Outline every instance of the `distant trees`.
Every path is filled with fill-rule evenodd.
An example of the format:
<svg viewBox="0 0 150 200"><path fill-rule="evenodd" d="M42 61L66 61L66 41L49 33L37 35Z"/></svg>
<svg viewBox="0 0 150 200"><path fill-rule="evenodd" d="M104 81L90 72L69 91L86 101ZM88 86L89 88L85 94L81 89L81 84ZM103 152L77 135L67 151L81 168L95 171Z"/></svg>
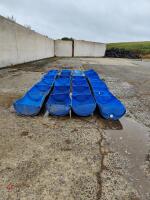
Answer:
<svg viewBox="0 0 150 200"><path fill-rule="evenodd" d="M61 40L74 41L74 39L72 38L65 37L61 38Z"/></svg>

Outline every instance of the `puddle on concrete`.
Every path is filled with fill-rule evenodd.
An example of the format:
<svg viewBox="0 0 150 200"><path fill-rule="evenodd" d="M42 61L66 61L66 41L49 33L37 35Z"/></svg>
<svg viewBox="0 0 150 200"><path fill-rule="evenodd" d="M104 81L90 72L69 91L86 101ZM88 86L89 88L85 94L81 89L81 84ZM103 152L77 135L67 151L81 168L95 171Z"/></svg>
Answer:
<svg viewBox="0 0 150 200"><path fill-rule="evenodd" d="M5 93L3 94L2 92L0 95L0 106L7 108L11 107L12 104L14 100L15 100L21 97L22 95L17 94L13 94L7 93L9 94Z"/></svg>
<svg viewBox="0 0 150 200"><path fill-rule="evenodd" d="M123 128L122 130L105 130L106 135L110 144L110 147L116 152L117 152L128 159L129 162L128 169L127 169L129 176L126 178L131 181L140 194L146 195L149 191L150 186L150 182L144 171L144 167L146 159L147 153L149 152L150 146L150 129L146 128L132 119L126 117L120 120L121 123Z"/></svg>

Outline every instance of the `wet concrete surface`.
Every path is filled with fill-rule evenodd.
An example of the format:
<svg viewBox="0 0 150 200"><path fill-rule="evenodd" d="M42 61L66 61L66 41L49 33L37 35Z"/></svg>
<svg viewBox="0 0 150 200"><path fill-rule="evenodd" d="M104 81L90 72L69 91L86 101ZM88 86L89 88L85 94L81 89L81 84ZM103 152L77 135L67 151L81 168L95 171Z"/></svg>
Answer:
<svg viewBox="0 0 150 200"><path fill-rule="evenodd" d="M147 167L145 161L146 163L147 153L149 152L150 146L150 134L149 129L145 127L138 123L134 120L133 119L124 117L124 118L119 121L121 122L123 129L121 130L109 130L105 131L106 133L108 143L109 141L111 151L117 152L128 159L128 164L126 167L126 177L131 181L138 192L142 197L142 199L147 199L149 197L150 180L147 176L145 171L146 167Z"/></svg>
<svg viewBox="0 0 150 200"><path fill-rule="evenodd" d="M121 59L91 58L57 58L43 60L0 70L0 199L4 200L9 199L51 199L72 200L70 199L103 200L150 200L149 190L150 186L150 116L150 97L149 92L150 82L150 61L145 61ZM15 99L23 95L44 73L52 68L63 69L61 68L80 69L87 69L92 68L96 70L106 82L113 93L126 105L127 113L120 121L109 121L101 118L96 111L93 117L82 118L72 115L72 118L66 117L52 117L44 118L42 111L38 117L22 117L10 112L10 106Z"/></svg>

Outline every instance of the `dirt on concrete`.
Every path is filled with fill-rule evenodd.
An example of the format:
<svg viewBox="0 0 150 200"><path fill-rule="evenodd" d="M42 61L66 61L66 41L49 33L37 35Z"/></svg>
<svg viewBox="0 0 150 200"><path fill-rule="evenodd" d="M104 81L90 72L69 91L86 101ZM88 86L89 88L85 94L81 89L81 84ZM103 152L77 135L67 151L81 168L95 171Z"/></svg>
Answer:
<svg viewBox="0 0 150 200"><path fill-rule="evenodd" d="M115 59L101 58L58 58L56 59L48 59L3 69L0 70L0 200L52 200L118 200L150 200L150 92L150 60L139 60ZM22 117L10 112L10 106L15 99L21 97L33 84L39 80L44 73L53 68L58 69L66 68L73 69L95 69L106 82L113 93L126 105L127 113L120 121L108 121L101 118L97 111L94 116L83 118L73 115L71 119L68 117L54 117L50 116L45 118L41 112L39 116L33 117Z"/></svg>

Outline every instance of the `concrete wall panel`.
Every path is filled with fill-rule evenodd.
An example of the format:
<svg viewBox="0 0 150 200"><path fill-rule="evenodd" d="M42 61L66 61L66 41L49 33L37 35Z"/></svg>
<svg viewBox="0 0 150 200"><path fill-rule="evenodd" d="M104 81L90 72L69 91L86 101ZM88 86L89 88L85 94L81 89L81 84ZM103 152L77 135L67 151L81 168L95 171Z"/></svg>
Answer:
<svg viewBox="0 0 150 200"><path fill-rule="evenodd" d="M74 46L72 41L57 40L55 41L49 38L27 28L23 26L9 20L1 16L0 17L0 68L3 67L18 64L32 61L46 58L50 57L54 57L54 55L58 57L72 57L73 55L76 57L103 57L105 53L106 47L106 45L102 43L91 42L87 41L77 40L74 41Z"/></svg>
<svg viewBox="0 0 150 200"><path fill-rule="evenodd" d="M77 57L103 57L105 54L106 48L106 44L102 43L92 42L80 40L75 40L74 43L74 56Z"/></svg>
<svg viewBox="0 0 150 200"><path fill-rule="evenodd" d="M58 57L72 57L72 43L74 42L70 41L60 40L55 40L55 56Z"/></svg>
<svg viewBox="0 0 150 200"><path fill-rule="evenodd" d="M1 16L0 17L0 67L3 67L22 63L36 60L51 57L55 56L54 55L54 40L50 39L49 38L37 33L22 26L5 18Z"/></svg>

